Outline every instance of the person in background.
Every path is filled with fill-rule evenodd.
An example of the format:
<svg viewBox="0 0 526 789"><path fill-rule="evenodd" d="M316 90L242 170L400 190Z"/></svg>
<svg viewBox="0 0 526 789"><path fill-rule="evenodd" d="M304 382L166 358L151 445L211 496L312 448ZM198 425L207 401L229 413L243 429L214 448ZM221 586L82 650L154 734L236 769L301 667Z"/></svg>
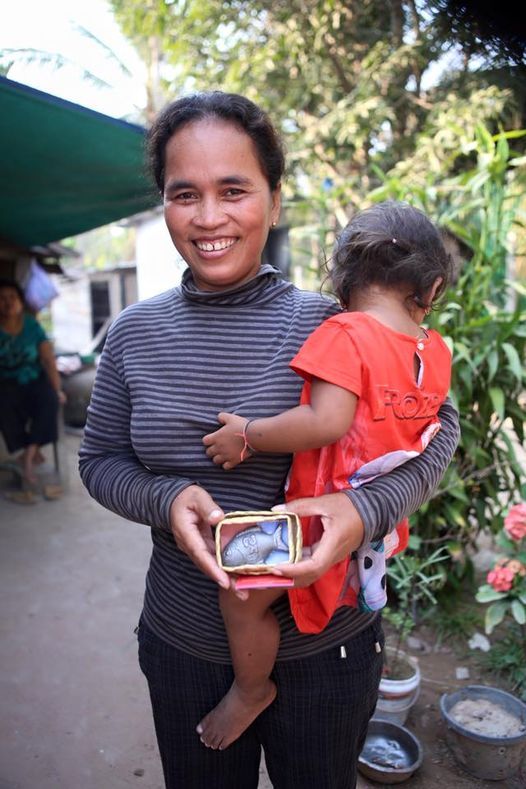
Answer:
<svg viewBox="0 0 526 789"><path fill-rule="evenodd" d="M313 332L290 364L305 380L299 407L266 419L246 419L246 415L219 413L218 418L223 427L202 439L210 458L229 472L254 451L296 452L287 487L288 500L362 486L421 453L441 427L436 414L448 395L451 373L451 353L439 334L420 325L447 286L451 275L451 261L436 227L422 212L403 202L385 201L355 215L340 235L330 265L330 280L344 312L330 318ZM226 697L201 722L205 742L226 747L252 722L252 705L243 699L262 698L270 685L272 700L276 688L270 677L279 644L279 625L270 608L281 592L270 590L251 592L246 602L227 591L220 590L220 603L231 646L236 680ZM338 606L351 605L370 612L386 605L386 558L408 546L408 523L402 523L385 538L359 548L356 553L331 567L323 577L307 588L289 591L289 603L299 631L316 634L326 627ZM303 545L312 546L321 538L319 523L314 517L303 522ZM256 647L263 639L269 646L265 651ZM286 574L286 567L280 564L276 572Z"/></svg>
<svg viewBox="0 0 526 789"><path fill-rule="evenodd" d="M40 447L56 442L58 433L57 419L59 404L66 402L64 396L52 346L39 322L25 311L24 293L17 282L5 279L0 281L0 429L9 452L23 451L20 459L23 477L28 484L36 483L35 466L45 460Z"/></svg>
<svg viewBox="0 0 526 789"><path fill-rule="evenodd" d="M213 529L229 510L264 511L282 503L291 454L256 454L228 474L206 455L201 438L217 428L217 412L236 410L259 417L293 408L300 398L301 380L288 365L308 336L323 320L341 311L334 299L298 289L261 258L270 229L278 222L284 158L281 142L269 117L244 96L215 91L181 97L162 110L149 133L150 163L164 203L165 220L174 245L188 265L180 286L127 308L111 326L97 372L80 452L80 476L91 495L104 506L126 518L150 526L153 546L138 633L140 666L147 680L167 789L257 789L262 746L270 779L276 789L351 789L356 783L358 758L375 705L382 668L383 635L379 615L342 606L321 633L308 636L297 631L285 594L273 606L280 625L280 647L272 677L278 689L274 702L253 707L254 720L229 748L206 747L198 724L229 690L234 678L227 635L218 602L218 588L231 589L231 578L216 562ZM421 456L361 488L288 503L288 508L302 516L319 515L324 530L313 554L290 569L296 586L307 586L353 551L383 536L431 495L450 462L458 440L458 416L448 401L439 411L442 429Z"/></svg>

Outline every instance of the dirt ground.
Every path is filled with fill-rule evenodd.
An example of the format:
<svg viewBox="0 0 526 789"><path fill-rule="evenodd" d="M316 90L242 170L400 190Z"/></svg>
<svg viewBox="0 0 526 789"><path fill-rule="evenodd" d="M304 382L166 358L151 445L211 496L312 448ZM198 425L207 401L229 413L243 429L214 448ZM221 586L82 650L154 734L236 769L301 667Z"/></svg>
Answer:
<svg viewBox="0 0 526 789"><path fill-rule="evenodd" d="M151 547L148 530L119 518L92 501L75 473L79 436L66 434L61 441L61 465L65 490L61 500L41 500L28 508L10 502L1 495L11 479L3 474L0 479L0 591L3 600L0 615L0 692L3 714L0 718L0 789L161 789L162 777L145 684L137 667L135 628L140 607L146 569ZM468 684L497 684L477 668L477 654L466 649L456 654L450 644L436 645L432 631L421 629L415 634L428 648L418 655L422 677L421 694L405 725L421 740L425 758L419 771L403 785L410 789L526 789L526 762L522 767L522 777L490 783L469 776L456 764L445 742L445 727L439 711L440 695ZM381 785L360 776L357 789L375 789ZM258 789L272 789L263 763ZM455 670L460 666L469 669L469 679L458 681Z"/></svg>
<svg viewBox="0 0 526 789"><path fill-rule="evenodd" d="M409 653L418 657L422 677L421 692L416 704L411 710L405 725L421 742L424 752L423 764L416 774L403 784L408 789L492 789L526 789L526 751L519 775L503 781L486 781L470 776L457 764L446 742L446 727L440 712L440 698L443 693L450 693L467 685L480 684L499 686L492 677L484 674L480 666L476 652L445 644L439 644L430 628L422 628L414 634L426 647L425 652L407 649ZM359 789L372 789L381 785L362 777L358 785ZM456 672L459 667L468 669L469 677L461 680L457 679Z"/></svg>

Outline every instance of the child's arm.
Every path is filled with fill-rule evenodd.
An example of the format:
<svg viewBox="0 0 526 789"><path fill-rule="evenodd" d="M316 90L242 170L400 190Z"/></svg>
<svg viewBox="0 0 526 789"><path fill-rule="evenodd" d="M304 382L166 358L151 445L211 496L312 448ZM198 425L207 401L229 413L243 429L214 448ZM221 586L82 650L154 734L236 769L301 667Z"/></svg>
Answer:
<svg viewBox="0 0 526 789"><path fill-rule="evenodd" d="M250 449L266 452L295 452L321 447L332 443L340 438L346 433L353 421L358 398L353 392L322 380L314 378L311 385L311 405L301 405L275 416L252 420L247 424L247 419L241 416L222 412L217 416L223 427L203 438L203 442L207 448L207 454L214 462L226 469L232 469L241 462L241 455L245 446L245 437Z"/></svg>

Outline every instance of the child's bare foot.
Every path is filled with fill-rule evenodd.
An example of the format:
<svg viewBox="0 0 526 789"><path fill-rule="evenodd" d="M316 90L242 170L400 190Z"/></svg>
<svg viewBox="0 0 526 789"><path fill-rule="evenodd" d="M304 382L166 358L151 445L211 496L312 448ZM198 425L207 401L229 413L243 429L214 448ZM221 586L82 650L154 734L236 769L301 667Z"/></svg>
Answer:
<svg viewBox="0 0 526 789"><path fill-rule="evenodd" d="M273 702L276 696L276 685L268 679L259 694L247 694L241 691L235 681L227 693L214 709L203 718L196 728L202 742L208 747L215 749L223 750L238 738L258 716L261 712Z"/></svg>

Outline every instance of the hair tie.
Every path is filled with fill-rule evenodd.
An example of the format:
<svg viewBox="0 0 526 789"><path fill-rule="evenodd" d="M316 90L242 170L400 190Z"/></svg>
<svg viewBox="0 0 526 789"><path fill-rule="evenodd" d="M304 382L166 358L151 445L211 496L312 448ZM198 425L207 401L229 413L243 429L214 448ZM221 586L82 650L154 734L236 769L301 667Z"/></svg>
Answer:
<svg viewBox="0 0 526 789"><path fill-rule="evenodd" d="M240 456L240 461L242 462L248 458L256 454L257 451L248 443L247 435L247 431L248 427L251 422L255 421L255 418L251 418L246 420L241 433L237 433L235 434L243 439L244 445L241 451Z"/></svg>

